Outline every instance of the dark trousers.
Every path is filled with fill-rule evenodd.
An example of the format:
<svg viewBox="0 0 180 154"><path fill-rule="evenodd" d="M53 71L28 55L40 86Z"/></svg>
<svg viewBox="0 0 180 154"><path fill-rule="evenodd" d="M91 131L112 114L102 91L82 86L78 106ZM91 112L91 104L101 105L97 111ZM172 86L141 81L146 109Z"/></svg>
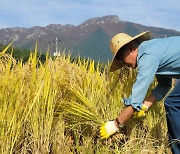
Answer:
<svg viewBox="0 0 180 154"><path fill-rule="evenodd" d="M176 84L174 88L171 93L167 96L164 102L165 106L167 121L168 130L169 134L169 137L171 149L173 154L180 154L180 80L177 80Z"/></svg>

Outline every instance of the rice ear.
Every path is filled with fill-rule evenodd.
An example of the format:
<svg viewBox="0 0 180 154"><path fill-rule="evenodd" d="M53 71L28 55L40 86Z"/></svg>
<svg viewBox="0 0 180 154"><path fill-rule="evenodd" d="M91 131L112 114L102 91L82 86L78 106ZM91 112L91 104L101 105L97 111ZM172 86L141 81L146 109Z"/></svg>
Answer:
<svg viewBox="0 0 180 154"><path fill-rule="evenodd" d="M13 43L13 41L1 52L0 53L0 58L4 53L5 55L5 53Z"/></svg>

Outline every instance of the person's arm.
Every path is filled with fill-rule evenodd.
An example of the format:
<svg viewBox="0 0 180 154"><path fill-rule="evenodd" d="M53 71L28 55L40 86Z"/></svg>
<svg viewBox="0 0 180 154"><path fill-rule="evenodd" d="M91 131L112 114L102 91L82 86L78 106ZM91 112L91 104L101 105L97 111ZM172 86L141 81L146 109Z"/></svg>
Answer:
<svg viewBox="0 0 180 154"><path fill-rule="evenodd" d="M143 103L144 104L148 106L148 108L152 106L154 102L155 103L157 101L153 94L152 94L146 98Z"/></svg>
<svg viewBox="0 0 180 154"><path fill-rule="evenodd" d="M173 79L160 77L157 76L158 85L157 86L153 91L153 94L152 94L145 99L143 103L144 104L149 108L151 106L158 100L161 100L166 94L170 89L171 88L172 80ZM133 116L134 112L134 109L130 106L129 106L125 108L122 112L117 118L119 122L123 124L129 120L127 119L129 119ZM115 121L115 125L118 126L116 120Z"/></svg>
<svg viewBox="0 0 180 154"><path fill-rule="evenodd" d="M122 126L123 125L134 115L135 109L131 106L129 106L125 108L114 121L109 121L104 124L100 127L100 131L101 139L105 139L107 138L119 130L119 124L118 124L119 122ZM155 98L152 93L151 95L144 100L143 104L145 104L148 108L153 105L154 102L156 102L156 98ZM118 121L118 123L116 122Z"/></svg>
<svg viewBox="0 0 180 154"><path fill-rule="evenodd" d="M116 118L118 119L119 123L123 124L127 122L133 115L135 111L134 110L132 107L133 106L129 106L124 109L123 110L121 113L122 114L118 114L120 115ZM114 120L116 127L119 127L117 121L117 120Z"/></svg>
<svg viewBox="0 0 180 154"><path fill-rule="evenodd" d="M107 138L118 131L119 129L119 124L118 124L119 123L123 125L125 123L132 117L135 111L132 106L129 106L124 109L123 110L116 119L116 120L112 121L108 121L105 123L100 127L100 131L101 139L105 139ZM151 95L144 100L143 104L144 104L149 108L155 101L156 103L156 98L155 98L152 93L152 95ZM117 124L117 122L118 120L118 122Z"/></svg>
<svg viewBox="0 0 180 154"><path fill-rule="evenodd" d="M133 106L129 106L125 108L117 118L119 122L123 124L127 122L133 115L135 111L134 110L132 107ZM144 103L147 107L148 105L148 108L154 103L156 102L156 98L152 95L154 94L152 94L144 100L143 105ZM118 127L117 121L115 119L114 121L116 126Z"/></svg>

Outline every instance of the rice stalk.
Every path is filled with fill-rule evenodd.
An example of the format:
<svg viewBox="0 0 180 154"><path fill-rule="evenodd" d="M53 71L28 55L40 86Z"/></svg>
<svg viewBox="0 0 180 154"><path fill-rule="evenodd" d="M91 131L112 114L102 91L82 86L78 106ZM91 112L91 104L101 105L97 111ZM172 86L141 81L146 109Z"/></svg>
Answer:
<svg viewBox="0 0 180 154"><path fill-rule="evenodd" d="M65 111L66 111L71 114L76 116L79 117L83 118L84 120L91 121L97 124L102 124L102 121L100 117L99 119L98 113L97 115L96 110L94 104L87 99L82 93L82 91L81 93L79 88L79 90L74 88L75 87L71 87L70 90L78 99L75 103L75 101L71 101L67 104L65 105L67 105L65 109ZM76 102L79 101L81 102Z"/></svg>

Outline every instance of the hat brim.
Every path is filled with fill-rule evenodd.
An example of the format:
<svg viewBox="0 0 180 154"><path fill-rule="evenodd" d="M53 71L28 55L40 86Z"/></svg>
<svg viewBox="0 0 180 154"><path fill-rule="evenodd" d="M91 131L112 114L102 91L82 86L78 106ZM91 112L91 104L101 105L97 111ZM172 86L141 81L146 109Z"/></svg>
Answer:
<svg viewBox="0 0 180 154"><path fill-rule="evenodd" d="M144 41L148 40L152 37L151 36L150 32L146 31L146 32L141 33L137 35L131 39L122 46L120 47L116 53L113 58L112 63L109 70L111 72L115 71L120 68L124 66L124 63L120 61L119 62L116 58L117 53L119 52L122 47L134 40L138 42L136 43L140 43L139 44L143 42Z"/></svg>

